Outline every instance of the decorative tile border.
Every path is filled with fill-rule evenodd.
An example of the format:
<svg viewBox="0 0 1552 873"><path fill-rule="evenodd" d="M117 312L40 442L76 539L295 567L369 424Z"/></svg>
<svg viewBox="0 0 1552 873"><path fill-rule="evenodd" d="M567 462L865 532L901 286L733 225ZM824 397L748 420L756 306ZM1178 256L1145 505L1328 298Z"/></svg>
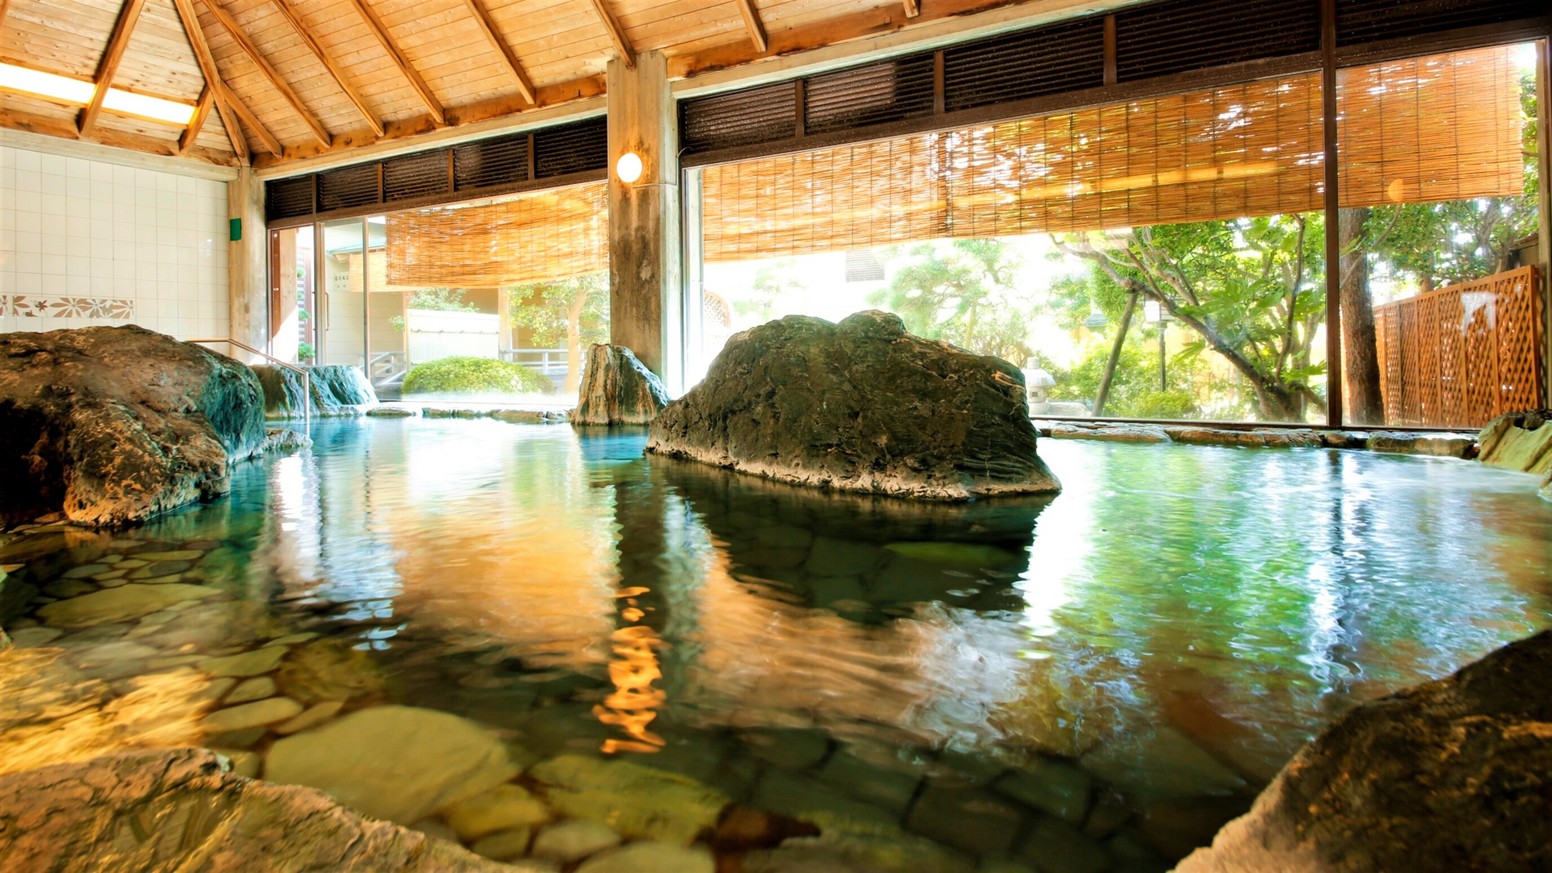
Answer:
<svg viewBox="0 0 1552 873"><path fill-rule="evenodd" d="M124 298L65 297L13 294L0 296L0 315L13 315L24 318L33 317L57 317L102 318L120 320L129 320L135 318L135 300Z"/></svg>

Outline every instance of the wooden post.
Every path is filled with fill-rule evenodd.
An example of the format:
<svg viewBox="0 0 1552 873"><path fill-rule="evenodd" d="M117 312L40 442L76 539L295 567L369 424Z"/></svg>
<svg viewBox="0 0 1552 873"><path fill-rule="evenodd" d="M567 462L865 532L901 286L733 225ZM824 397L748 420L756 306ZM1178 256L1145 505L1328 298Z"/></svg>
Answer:
<svg viewBox="0 0 1552 873"><path fill-rule="evenodd" d="M667 78L666 58L659 52L641 53L633 69L617 58L607 65L609 172L609 238L611 343L628 347L672 388L683 383L682 300L677 125ZM641 177L630 184L621 181L616 170L620 156L631 151L641 158Z"/></svg>
<svg viewBox="0 0 1552 873"><path fill-rule="evenodd" d="M1552 363L1552 215L1548 215L1552 208L1552 133L1549 129L1552 119L1552 62L1549 58L1549 41L1545 39L1537 42L1537 123L1539 232L1538 243L1540 286L1544 349L1543 366L1540 376L1544 387L1543 399L1546 406L1552 407Z"/></svg>
<svg viewBox="0 0 1552 873"><path fill-rule="evenodd" d="M265 221L263 184L257 180L251 167L244 167L239 170L238 178L228 183L229 218L240 233L240 239L228 241L229 307L229 337L261 349L266 348L269 340L267 265L269 246Z"/></svg>

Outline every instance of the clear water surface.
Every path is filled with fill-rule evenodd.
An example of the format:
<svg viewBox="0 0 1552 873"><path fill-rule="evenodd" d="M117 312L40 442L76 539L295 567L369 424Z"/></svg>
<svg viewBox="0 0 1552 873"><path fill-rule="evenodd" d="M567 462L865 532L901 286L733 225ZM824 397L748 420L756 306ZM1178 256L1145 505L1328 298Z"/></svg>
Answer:
<svg viewBox="0 0 1552 873"><path fill-rule="evenodd" d="M337 641L367 678L354 705L387 701L448 711L499 729L537 758L568 751L622 758L687 774L751 805L794 816L839 815L926 837L970 856L1020 858L1039 870L1163 869L1240 811L1299 745L1353 704L1444 673L1552 622L1552 509L1524 477L1457 461L1331 450L1257 450L1042 440L1039 450L1066 487L1056 498L942 506L814 493L643 454L645 435L492 422L364 419L316 424L312 450L238 467L231 497L76 549L55 571L152 550L204 550L197 577L238 596L248 622ZM231 652L233 641L190 635L177 652ZM263 751L275 736L254 731L209 740ZM101 629L66 633L90 644Z"/></svg>

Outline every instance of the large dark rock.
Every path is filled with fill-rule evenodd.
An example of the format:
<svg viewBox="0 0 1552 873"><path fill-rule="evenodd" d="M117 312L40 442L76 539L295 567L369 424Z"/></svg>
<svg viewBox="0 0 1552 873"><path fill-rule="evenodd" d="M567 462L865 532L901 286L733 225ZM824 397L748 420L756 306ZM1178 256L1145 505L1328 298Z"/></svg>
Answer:
<svg viewBox="0 0 1552 873"><path fill-rule="evenodd" d="M0 775L0 857L6 870L69 873L109 870L293 871L302 870L412 871L512 871L512 867L476 857L460 847L390 823L370 820L348 810L317 790L250 780L227 772L217 756L205 750L183 749L174 751L130 753Z"/></svg>
<svg viewBox="0 0 1552 873"><path fill-rule="evenodd" d="M1449 676L1358 707L1302 749L1259 797L1250 813L1224 827L1209 849L1198 850L1177 868L1178 873L1227 873L1231 871L1405 871L1415 873L1475 870L1504 872L1552 870L1552 673L1552 630L1505 647Z"/></svg>
<svg viewBox="0 0 1552 873"><path fill-rule="evenodd" d="M931 499L960 500L989 495L1055 492L1061 486L1036 454L1036 432L1028 417L1023 374L1009 362L910 335L897 315L867 310L835 324L813 317L788 316L731 337L705 380L661 413L651 428L648 450L799 484Z"/></svg>
<svg viewBox="0 0 1552 873"><path fill-rule="evenodd" d="M311 414L317 416L357 415L366 407L374 406L380 401L372 386L358 367L347 365L322 365L308 368L312 397ZM272 419L302 418L308 410L303 403L306 393L303 377L295 371L279 366L259 365L253 367L263 388L265 416Z"/></svg>
<svg viewBox="0 0 1552 873"><path fill-rule="evenodd" d="M265 438L258 380L246 366L206 350L136 326L0 335L0 470L0 524L11 524L61 510L71 521L100 526L134 522L194 501L212 498L229 491L228 462L253 455Z"/></svg>
<svg viewBox="0 0 1552 873"><path fill-rule="evenodd" d="M1477 439L1478 451L1477 458L1486 464L1504 469L1552 476L1552 409L1539 409L1508 413L1497 417L1481 430Z"/></svg>
<svg viewBox="0 0 1552 873"><path fill-rule="evenodd" d="M574 425L644 425L652 422L670 400L660 379L635 357L633 352L626 347L607 344L592 344L589 349L579 393L578 406L570 418Z"/></svg>

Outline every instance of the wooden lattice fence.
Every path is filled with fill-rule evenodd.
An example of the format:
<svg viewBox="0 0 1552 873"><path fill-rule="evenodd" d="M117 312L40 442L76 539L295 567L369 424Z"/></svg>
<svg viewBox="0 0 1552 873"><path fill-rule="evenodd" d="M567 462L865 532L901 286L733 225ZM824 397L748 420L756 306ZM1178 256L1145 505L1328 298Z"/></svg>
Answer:
<svg viewBox="0 0 1552 873"><path fill-rule="evenodd" d="M1375 307L1376 337L1387 425L1478 428L1503 412L1545 407L1546 362L1544 352L1541 277L1532 265Z"/></svg>

